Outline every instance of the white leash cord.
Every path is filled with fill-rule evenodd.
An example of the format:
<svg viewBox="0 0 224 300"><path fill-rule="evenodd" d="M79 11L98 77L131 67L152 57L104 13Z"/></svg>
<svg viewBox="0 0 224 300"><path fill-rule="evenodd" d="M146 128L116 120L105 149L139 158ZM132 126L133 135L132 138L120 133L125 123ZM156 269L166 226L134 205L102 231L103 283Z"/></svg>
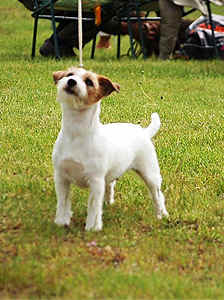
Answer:
<svg viewBox="0 0 224 300"><path fill-rule="evenodd" d="M79 67L83 67L82 46L83 43L82 38L83 38L82 33L83 35L82 28L82 0L78 0L78 33L79 49Z"/></svg>

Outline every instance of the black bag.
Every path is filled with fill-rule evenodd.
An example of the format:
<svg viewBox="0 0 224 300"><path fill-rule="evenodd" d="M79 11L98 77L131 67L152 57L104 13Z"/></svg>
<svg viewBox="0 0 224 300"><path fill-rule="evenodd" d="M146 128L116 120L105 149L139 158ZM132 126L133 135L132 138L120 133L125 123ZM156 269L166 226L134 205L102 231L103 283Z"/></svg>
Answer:
<svg viewBox="0 0 224 300"><path fill-rule="evenodd" d="M216 51L214 45L212 34L211 27L209 23L208 17L202 16L199 18L190 25L186 32L186 41L181 47L180 51L183 56L188 58L199 59L210 59L216 57ZM218 58L224 59L224 16L212 14L212 18L214 23L214 30L216 45L218 53Z"/></svg>

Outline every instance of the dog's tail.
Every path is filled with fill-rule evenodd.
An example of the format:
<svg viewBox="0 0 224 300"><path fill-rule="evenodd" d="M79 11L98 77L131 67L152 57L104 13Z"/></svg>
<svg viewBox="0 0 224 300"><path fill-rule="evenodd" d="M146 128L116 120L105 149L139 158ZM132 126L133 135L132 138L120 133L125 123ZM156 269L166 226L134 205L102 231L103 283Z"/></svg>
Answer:
<svg viewBox="0 0 224 300"><path fill-rule="evenodd" d="M147 133L150 138L154 137L160 128L161 122L160 124L160 119L158 113L153 113L151 116L151 122L147 128L146 129Z"/></svg>

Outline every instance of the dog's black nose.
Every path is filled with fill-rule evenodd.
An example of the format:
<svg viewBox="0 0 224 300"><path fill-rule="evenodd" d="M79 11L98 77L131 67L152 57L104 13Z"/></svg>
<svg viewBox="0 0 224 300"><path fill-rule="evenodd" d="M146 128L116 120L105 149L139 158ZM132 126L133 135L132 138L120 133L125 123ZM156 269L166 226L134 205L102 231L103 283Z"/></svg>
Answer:
<svg viewBox="0 0 224 300"><path fill-rule="evenodd" d="M73 87L77 84L76 80L72 79L69 79L67 82L68 87L72 88Z"/></svg>

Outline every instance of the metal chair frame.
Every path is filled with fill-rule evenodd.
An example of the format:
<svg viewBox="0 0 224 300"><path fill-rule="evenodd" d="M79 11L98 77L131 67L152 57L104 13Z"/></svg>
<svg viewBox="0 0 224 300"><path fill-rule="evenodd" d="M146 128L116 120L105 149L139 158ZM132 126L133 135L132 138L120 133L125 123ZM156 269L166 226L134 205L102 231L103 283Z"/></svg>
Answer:
<svg viewBox="0 0 224 300"><path fill-rule="evenodd" d="M73 20L78 21L78 16L66 16L56 13L60 12L54 9L54 4L57 0L49 0L43 5L39 5L41 4L37 1L39 0L34 0L35 5L34 10L32 14L32 16L34 19L34 27L33 34L32 47L32 51L31 55L32 59L35 57L37 36L38 22L39 19L44 19L51 20L53 32L54 43L55 55L56 59L60 59L60 52L57 35L56 28L56 22L59 22L63 20ZM94 18L86 17L82 17L82 21L84 22L93 21L96 19ZM95 49L95 42L97 42L93 40L93 45L91 53L91 59L94 55L93 54L93 46Z"/></svg>

